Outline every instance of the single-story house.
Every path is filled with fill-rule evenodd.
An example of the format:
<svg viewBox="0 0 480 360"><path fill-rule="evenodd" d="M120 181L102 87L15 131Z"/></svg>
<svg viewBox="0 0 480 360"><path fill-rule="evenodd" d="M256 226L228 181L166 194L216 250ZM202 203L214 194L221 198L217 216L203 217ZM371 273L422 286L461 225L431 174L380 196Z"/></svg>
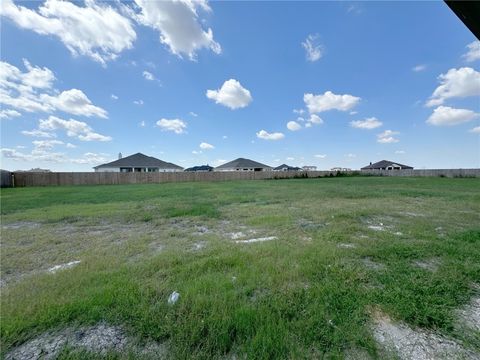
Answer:
<svg viewBox="0 0 480 360"><path fill-rule="evenodd" d="M206 172L213 171L214 168L208 165L202 165L200 166L196 166L185 169L184 171L189 172Z"/></svg>
<svg viewBox="0 0 480 360"><path fill-rule="evenodd" d="M331 168L331 171L351 171L351 168L350 168L335 167Z"/></svg>
<svg viewBox="0 0 480 360"><path fill-rule="evenodd" d="M272 167L249 159L243 158L238 158L215 168L215 171L271 171Z"/></svg>
<svg viewBox="0 0 480 360"><path fill-rule="evenodd" d="M303 166L303 170L306 171L315 171L317 170L317 166Z"/></svg>
<svg viewBox="0 0 480 360"><path fill-rule="evenodd" d="M370 161L370 165L361 168L361 170L392 170L409 169L413 169L413 167L406 165L401 164L386 160L382 160L373 164Z"/></svg>
<svg viewBox="0 0 480 360"><path fill-rule="evenodd" d="M126 157L121 157L117 160L94 167L95 172L176 172L183 171L183 168L172 163L166 162L156 158L145 155L141 153L137 153Z"/></svg>
<svg viewBox="0 0 480 360"><path fill-rule="evenodd" d="M274 168L273 167L273 171L303 171L303 169L299 167L296 167L290 166L286 164L283 164L281 165Z"/></svg>

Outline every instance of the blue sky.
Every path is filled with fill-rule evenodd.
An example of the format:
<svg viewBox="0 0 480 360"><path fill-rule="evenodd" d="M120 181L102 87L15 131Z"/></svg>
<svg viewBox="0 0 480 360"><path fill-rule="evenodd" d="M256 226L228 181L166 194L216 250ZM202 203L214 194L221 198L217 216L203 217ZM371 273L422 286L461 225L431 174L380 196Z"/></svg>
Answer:
<svg viewBox="0 0 480 360"><path fill-rule="evenodd" d="M420 168L461 168L480 167L480 43L443 2L193 2L189 1L163 2L60 2L53 0L32 2L4 0L0 5L2 18L0 86L1 122L1 167L10 170L38 167L66 171L91 171L93 166L116 159L120 151L124 156L141 152L184 167L203 164L217 165L238 157L247 157L267 164L316 165L322 170L336 166L358 168L384 158Z"/></svg>

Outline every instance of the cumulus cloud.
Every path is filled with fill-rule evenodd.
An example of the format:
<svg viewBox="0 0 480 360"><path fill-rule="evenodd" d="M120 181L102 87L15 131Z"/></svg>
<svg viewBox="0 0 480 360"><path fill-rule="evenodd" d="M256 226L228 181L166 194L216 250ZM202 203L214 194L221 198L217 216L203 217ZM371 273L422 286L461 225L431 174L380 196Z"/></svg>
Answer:
<svg viewBox="0 0 480 360"><path fill-rule="evenodd" d="M80 90L76 89L72 89L60 92L52 87L55 79L53 72L47 68L34 67L26 60L24 60L25 72L23 72L16 67L6 62L0 62L0 103L17 109L22 111L33 112L47 112L62 111L70 114L86 116L89 117L93 116L107 118L107 111L97 106L93 105L88 97Z"/></svg>
<svg viewBox="0 0 480 360"><path fill-rule="evenodd" d="M189 112L189 116L190 115L194 117L198 117L198 114L194 112Z"/></svg>
<svg viewBox="0 0 480 360"><path fill-rule="evenodd" d="M24 153L19 151L15 149L7 148L1 148L0 152L3 157L16 161L37 162L41 161L50 162L56 162L54 163L64 162L68 160L64 153L53 152L36 149L32 150L31 153Z"/></svg>
<svg viewBox="0 0 480 360"><path fill-rule="evenodd" d="M155 80L155 76L151 73L148 71L143 71L143 74L142 74L145 79L149 81L153 81Z"/></svg>
<svg viewBox="0 0 480 360"><path fill-rule="evenodd" d="M304 101L310 113L319 113L325 111L332 110L347 111L351 109L358 104L361 99L357 97L348 94L342 95L337 95L330 91L327 91L323 94L319 95L315 95L308 93L304 94Z"/></svg>
<svg viewBox="0 0 480 360"><path fill-rule="evenodd" d="M136 33L131 20L119 13L116 9L103 3L101 5L92 0L85 1L85 6L78 6L74 3L69 1L47 0L36 10L14 4L12 0L3 0L0 6L0 14L10 19L20 28L31 30L42 35L58 37L61 41L74 56L81 55L87 56L102 64L114 59L124 50L131 49L136 38Z"/></svg>
<svg viewBox="0 0 480 360"><path fill-rule="evenodd" d="M210 12L210 8L205 0L194 1L190 0L164 1L134 0L141 13L135 14L135 19L141 24L152 28L156 30L160 33L160 42L168 47L170 52L180 57L185 56L192 60L196 59L198 50L205 48L212 50L216 54L221 54L221 46L213 39L213 32L211 28L204 29L199 21L198 10Z"/></svg>
<svg viewBox="0 0 480 360"><path fill-rule="evenodd" d="M203 142L201 143L200 143L199 147L204 150L207 150L214 149L214 146L208 143L204 142Z"/></svg>
<svg viewBox="0 0 480 360"><path fill-rule="evenodd" d="M448 99L458 97L480 96L480 73L469 67L464 67L459 69L451 68L446 74L442 74L437 78L441 84L435 90L426 104L429 107L441 105Z"/></svg>
<svg viewBox="0 0 480 360"><path fill-rule="evenodd" d="M301 115L305 113L305 110L303 109L295 109L294 108L293 113Z"/></svg>
<svg viewBox="0 0 480 360"><path fill-rule="evenodd" d="M395 143L399 142L399 140L393 136L400 134L399 133L398 131L386 130L385 131L377 135L377 142L380 143Z"/></svg>
<svg viewBox="0 0 480 360"><path fill-rule="evenodd" d="M208 99L214 100L217 104L221 104L233 110L246 107L252 101L252 97L249 90L248 90L241 85L240 82L234 79L230 79L225 81L221 88L217 90L207 90L206 95Z"/></svg>
<svg viewBox="0 0 480 360"><path fill-rule="evenodd" d="M43 130L33 129L35 130L28 131L26 130L21 132L23 135L35 137L46 138L55 138L57 135L55 133L42 131Z"/></svg>
<svg viewBox="0 0 480 360"><path fill-rule="evenodd" d="M70 159L70 162L78 164L91 164L93 165L98 164L105 163L108 159L105 154L100 154L89 152L85 153L84 153L82 158L78 158Z"/></svg>
<svg viewBox="0 0 480 360"><path fill-rule="evenodd" d="M480 126L476 126L478 127L475 127L469 130L469 132L477 134L480 134Z"/></svg>
<svg viewBox="0 0 480 360"><path fill-rule="evenodd" d="M39 130L48 131L62 130L66 132L67 136L71 137L75 137L82 141L109 141L113 139L109 136L107 136L96 133L93 130L87 123L79 121L72 119L66 120L50 115L48 119L41 119L39 123Z"/></svg>
<svg viewBox="0 0 480 360"><path fill-rule="evenodd" d="M412 71L417 72L421 72L425 70L426 70L427 66L424 64L420 64L415 66L412 68Z"/></svg>
<svg viewBox="0 0 480 360"><path fill-rule="evenodd" d="M111 94L111 98L114 100L118 100L118 96L114 95L116 94Z"/></svg>
<svg viewBox="0 0 480 360"><path fill-rule="evenodd" d="M176 133L177 134L181 134L185 132L187 125L183 120L177 119L168 119L162 118L162 119L156 122L157 126L163 131L171 131Z"/></svg>
<svg viewBox="0 0 480 360"><path fill-rule="evenodd" d="M75 89L64 91L59 94L55 96L43 95L41 99L49 103L57 110L61 110L61 111L75 115L80 115L89 117L91 116L95 116L103 118L107 118L107 112L103 109L92 104L88 98L81 90Z"/></svg>
<svg viewBox="0 0 480 360"><path fill-rule="evenodd" d="M316 124L319 125L323 124L323 120L317 115L315 114L311 114L311 116L307 119L307 123L308 122L312 124Z"/></svg>
<svg viewBox="0 0 480 360"><path fill-rule="evenodd" d="M317 154L313 156L316 158L323 159L327 157L327 155L325 154Z"/></svg>
<svg viewBox="0 0 480 360"><path fill-rule="evenodd" d="M274 140L274 141L283 139L285 137L283 133L278 132L268 133L268 132L264 130L260 130L260 131L256 133L256 136L261 139L268 140Z"/></svg>
<svg viewBox="0 0 480 360"><path fill-rule="evenodd" d="M376 118L374 117L369 117L371 118L367 118L364 120L351 121L350 123L351 127L355 128L364 129L368 129L368 130L377 128L383 125L383 123Z"/></svg>
<svg viewBox="0 0 480 360"><path fill-rule="evenodd" d="M36 140L32 142L34 145L36 150L49 150L53 148L54 146L59 145L63 145L64 143L63 141L57 140Z"/></svg>
<svg viewBox="0 0 480 360"><path fill-rule="evenodd" d="M302 41L302 47L305 49L306 53L306 59L311 62L315 62L321 58L323 54L324 48L318 41L319 39L319 35L317 34L310 34L310 36L309 34L303 43Z"/></svg>
<svg viewBox="0 0 480 360"><path fill-rule="evenodd" d="M462 56L467 62L472 62L478 60L480 60L480 41L476 40L466 46L468 49L467 53Z"/></svg>
<svg viewBox="0 0 480 360"><path fill-rule="evenodd" d="M136 100L132 102L136 105L139 105L140 106L144 104L144 101L140 99L141 100Z"/></svg>
<svg viewBox="0 0 480 360"><path fill-rule="evenodd" d="M431 125L440 126L451 126L456 125L470 121L480 116L480 114L470 110L466 109L458 109L445 106L440 106L435 109L426 122Z"/></svg>
<svg viewBox="0 0 480 360"><path fill-rule="evenodd" d="M6 109L4 110L0 110L0 119L10 119L12 118L22 116L20 115L22 114L17 111L10 109Z"/></svg>
<svg viewBox="0 0 480 360"><path fill-rule="evenodd" d="M297 131L301 129L303 127L300 124L295 121L289 121L287 124L287 128L292 131Z"/></svg>

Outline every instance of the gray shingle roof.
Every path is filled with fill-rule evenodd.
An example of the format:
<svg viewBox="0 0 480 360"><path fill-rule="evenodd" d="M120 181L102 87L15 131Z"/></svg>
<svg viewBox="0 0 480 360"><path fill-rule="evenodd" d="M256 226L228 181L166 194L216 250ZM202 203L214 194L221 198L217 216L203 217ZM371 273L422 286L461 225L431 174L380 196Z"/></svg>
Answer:
<svg viewBox="0 0 480 360"><path fill-rule="evenodd" d="M373 169L379 169L386 168L394 164L401 166L402 169L413 169L413 167L407 165L399 164L401 163L386 160L382 160L380 161L375 163L361 168L362 170Z"/></svg>
<svg viewBox="0 0 480 360"><path fill-rule="evenodd" d="M141 153L137 153L105 164L99 165L93 168L118 167L148 167L166 169L176 169L181 170L183 168L175 164L163 161L159 159L145 155Z"/></svg>
<svg viewBox="0 0 480 360"><path fill-rule="evenodd" d="M294 171L302 170L301 168L297 167L290 166L286 164L282 164L282 165L276 167L272 170L281 170L286 168L287 170Z"/></svg>
<svg viewBox="0 0 480 360"><path fill-rule="evenodd" d="M265 168L270 169L271 167L267 165L248 159L242 158L237 158L237 159L216 167L216 169L220 169L241 168Z"/></svg>

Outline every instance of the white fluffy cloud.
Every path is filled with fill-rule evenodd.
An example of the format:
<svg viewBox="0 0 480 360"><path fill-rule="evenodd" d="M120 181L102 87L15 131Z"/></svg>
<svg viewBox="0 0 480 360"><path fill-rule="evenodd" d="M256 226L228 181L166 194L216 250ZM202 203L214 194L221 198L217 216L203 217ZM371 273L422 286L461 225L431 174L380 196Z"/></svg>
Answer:
<svg viewBox="0 0 480 360"><path fill-rule="evenodd" d="M141 100L136 100L132 102L136 105L139 105L140 106L144 104L144 101L140 99Z"/></svg>
<svg viewBox="0 0 480 360"><path fill-rule="evenodd" d="M147 71L143 71L143 74L142 74L145 79L149 81L154 81L155 79L155 77L151 72Z"/></svg>
<svg viewBox="0 0 480 360"><path fill-rule="evenodd" d="M116 100L118 100L120 98L114 94L111 94L111 99Z"/></svg>
<svg viewBox="0 0 480 360"><path fill-rule="evenodd" d="M308 123L319 125L323 124L323 120L317 115L315 114L311 114L311 115L307 120Z"/></svg>
<svg viewBox="0 0 480 360"><path fill-rule="evenodd" d="M469 132L477 134L480 134L480 126L476 126L478 127L475 127L469 130Z"/></svg>
<svg viewBox="0 0 480 360"><path fill-rule="evenodd" d="M478 60L480 60L480 41L476 40L466 46L468 49L467 53L462 56L467 62L472 62Z"/></svg>
<svg viewBox="0 0 480 360"><path fill-rule="evenodd" d="M93 130L87 123L75 120L74 119L66 120L50 115L48 119L41 119L39 123L39 130L48 131L62 130L66 132L68 137L75 137L82 141L109 141L113 139L109 136L107 136L96 133Z"/></svg>
<svg viewBox="0 0 480 360"><path fill-rule="evenodd" d="M0 14L10 19L20 28L31 30L39 34L58 37L67 48L74 56L85 55L100 63L104 64L108 61L116 58L123 50L132 48L137 35L130 19L122 15L115 9L105 4L98 4L93 0L87 0L84 7L68 1L47 0L36 10L14 4L12 0L3 0L0 6Z"/></svg>
<svg viewBox="0 0 480 360"><path fill-rule="evenodd" d="M240 82L234 79L230 79L225 81L221 88L217 90L207 90L206 95L208 99L214 100L217 104L221 104L234 110L239 108L243 108L249 105L252 100L252 97L250 91L243 87Z"/></svg>
<svg viewBox="0 0 480 360"><path fill-rule="evenodd" d="M386 130L385 131L377 135L377 142L380 143L396 143L400 141L398 139L394 137L394 135L398 135L400 133L398 131Z"/></svg>
<svg viewBox="0 0 480 360"><path fill-rule="evenodd" d="M214 149L214 146L208 143L204 142L203 142L201 143L200 143L199 147L204 150L207 150Z"/></svg>
<svg viewBox="0 0 480 360"><path fill-rule="evenodd" d="M351 121L350 124L353 128L365 129L369 129L368 130L377 128L383 125L383 123L376 118L375 117L371 117L364 120Z"/></svg>
<svg viewBox="0 0 480 360"><path fill-rule="evenodd" d="M357 97L348 94L342 95L337 95L330 91L327 91L323 94L319 95L315 95L308 93L304 94L304 101L310 113L319 113L321 112L335 109L341 111L347 111L351 109L358 104L361 99Z"/></svg>
<svg viewBox="0 0 480 360"><path fill-rule="evenodd" d="M457 97L480 96L480 73L469 67L465 67L457 69L452 68L445 74L441 74L438 78L441 84L441 85L436 88L426 105L430 107L435 106L442 105L446 99Z"/></svg>
<svg viewBox="0 0 480 360"><path fill-rule="evenodd" d="M440 106L435 109L426 122L431 125L440 126L451 126L456 125L470 121L480 116L480 114L470 110L466 109L458 109L445 106Z"/></svg>
<svg viewBox="0 0 480 360"><path fill-rule="evenodd" d="M177 119L167 119L163 118L156 122L156 123L159 128L163 131L171 131L177 133L175 134L180 134L184 133L187 126L187 125L183 120Z"/></svg>
<svg viewBox="0 0 480 360"><path fill-rule="evenodd" d="M285 137L283 133L278 132L268 133L268 132L264 130L260 130L260 131L256 133L256 136L261 139L268 140L280 140L284 138Z"/></svg>
<svg viewBox="0 0 480 360"><path fill-rule="evenodd" d="M213 38L212 28L204 29L199 20L198 11L202 10L210 13L210 8L205 0L187 0L165 1L134 0L141 12L135 15L136 20L141 24L152 28L160 32L160 42L168 47L170 52L180 57L187 55L191 60L195 60L197 51L203 48L211 49L216 54L221 53L221 46Z"/></svg>
<svg viewBox="0 0 480 360"><path fill-rule="evenodd" d="M22 161L39 163L39 161L48 162L61 163L90 164L97 164L107 162L106 154L98 154L89 152L84 154L82 158L69 158L65 153L57 152L52 152L48 150L43 150L36 148L29 153L23 153L14 149L6 148L1 148L0 152L3 157L16 161Z"/></svg>
<svg viewBox="0 0 480 360"><path fill-rule="evenodd" d="M316 158L323 159L327 157L327 155L325 154L317 154L313 156Z"/></svg>
<svg viewBox="0 0 480 360"><path fill-rule="evenodd" d="M311 34L307 36L306 40L302 43L302 47L305 49L306 53L306 59L311 62L315 62L321 58L323 54L324 48L318 41L319 39L319 35L317 34Z"/></svg>
<svg viewBox="0 0 480 360"><path fill-rule="evenodd" d="M301 129L303 127L300 124L295 121L289 121L287 124L287 128L292 131L297 131Z"/></svg>
<svg viewBox="0 0 480 360"><path fill-rule="evenodd" d="M54 133L42 131L43 130L33 129L35 130L27 131L26 130L21 132L23 135L35 137L46 138L55 138L56 136L56 134Z"/></svg>
<svg viewBox="0 0 480 360"><path fill-rule="evenodd" d="M22 114L17 111L10 109L6 109L4 110L0 110L0 119L8 119L21 116L21 115Z"/></svg>
<svg viewBox="0 0 480 360"><path fill-rule="evenodd" d="M70 114L79 115L90 117L93 116L107 118L107 111L97 106L93 105L88 97L80 90L76 89L72 89L60 92L52 87L55 79L53 72L47 68L33 67L27 60L23 60L27 72L23 72L16 67L6 62L0 62L0 103L17 109L22 111L33 112L53 112L59 110Z"/></svg>

